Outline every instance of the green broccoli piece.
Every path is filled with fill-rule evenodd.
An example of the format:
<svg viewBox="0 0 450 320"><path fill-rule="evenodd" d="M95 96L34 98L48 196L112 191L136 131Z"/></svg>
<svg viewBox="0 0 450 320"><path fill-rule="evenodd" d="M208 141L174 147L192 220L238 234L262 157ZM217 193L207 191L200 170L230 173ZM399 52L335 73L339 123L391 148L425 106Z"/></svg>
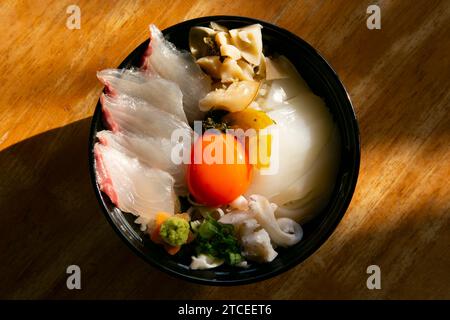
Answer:
<svg viewBox="0 0 450 320"><path fill-rule="evenodd" d="M178 246L182 245L186 243L189 235L190 229L189 223L185 220L181 218L177 217L170 217L161 225L160 232L160 236L164 242L172 246Z"/></svg>

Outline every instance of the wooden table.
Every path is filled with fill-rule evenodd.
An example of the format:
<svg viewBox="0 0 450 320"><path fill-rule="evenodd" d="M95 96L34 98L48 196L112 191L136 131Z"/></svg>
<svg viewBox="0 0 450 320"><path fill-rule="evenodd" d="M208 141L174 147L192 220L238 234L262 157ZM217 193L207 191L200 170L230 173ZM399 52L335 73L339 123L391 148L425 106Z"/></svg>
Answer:
<svg viewBox="0 0 450 320"><path fill-rule="evenodd" d="M132 298L275 299L307 299L450 298L450 163L450 60L450 1L375 1L312 1L185 1L31 1L3 1L0 5L0 109L0 298L88 299L99 298L128 299ZM102 87L95 75L97 70L116 66L138 45L148 37L147 25L152 22L163 28L193 17L218 14L241 15L262 19L291 30L317 48L334 67L347 87L359 118L362 146L362 161L359 182L349 210L330 239L311 257L295 268L279 276L256 284L225 288L202 286L181 281L156 270L134 255L115 234L101 212L89 182L87 153L89 124ZM82 290L67 290L66 285L66 266L78 264L82 271ZM81 30L71 30L66 27L66 7L75 3L81 8ZM381 7L381 30L370 30L366 27L367 7L375 2ZM382 290L368 290L366 268L373 263L381 267Z"/></svg>

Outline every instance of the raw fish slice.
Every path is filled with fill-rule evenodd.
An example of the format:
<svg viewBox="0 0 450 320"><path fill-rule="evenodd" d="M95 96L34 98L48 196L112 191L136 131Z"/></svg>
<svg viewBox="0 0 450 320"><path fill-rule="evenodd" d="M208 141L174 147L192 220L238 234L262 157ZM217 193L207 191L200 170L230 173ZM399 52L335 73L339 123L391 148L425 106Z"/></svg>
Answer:
<svg viewBox="0 0 450 320"><path fill-rule="evenodd" d="M171 157L172 151L175 145L180 143L177 141L171 142L171 140L164 138L142 137L125 132L125 133L118 132L114 133L111 131L104 130L97 133L97 137L101 143L121 152L132 158L137 158L141 162L152 168L156 168L168 172L175 180L175 190L177 195L187 195L187 187L185 177L186 166L183 164L176 164ZM181 148L189 155L190 144L183 141Z"/></svg>
<svg viewBox="0 0 450 320"><path fill-rule="evenodd" d="M193 131L188 124L180 120L172 114L155 107L143 100L122 94L114 95L114 96L103 94L101 98L104 119L108 127L113 131L128 132L140 136L171 139L172 134L175 130L179 130L184 133Z"/></svg>
<svg viewBox="0 0 450 320"><path fill-rule="evenodd" d="M187 122L186 116L184 112L182 99L183 95L178 85L173 82L154 75L149 74L138 70L130 69L106 69L96 73L97 77L101 80L112 94L123 94L144 100L155 107L168 112L174 115L181 120Z"/></svg>
<svg viewBox="0 0 450 320"><path fill-rule="evenodd" d="M146 224L154 219L156 213L162 211L173 214L175 209L175 196L173 186L174 180L167 172L154 168L150 168L140 162L109 146L96 143L94 149L96 174L98 183L100 190L107 194L113 203L122 211L131 213L140 218L139 221Z"/></svg>
<svg viewBox="0 0 450 320"><path fill-rule="evenodd" d="M161 32L153 23L150 27L150 41L148 49L144 55L142 68L152 73L174 82L178 84L183 94L184 111L190 124L195 120L201 120L204 114L198 109L198 103L211 89L211 80L201 69L196 63L190 53L177 50L175 46L170 42L166 40Z"/></svg>

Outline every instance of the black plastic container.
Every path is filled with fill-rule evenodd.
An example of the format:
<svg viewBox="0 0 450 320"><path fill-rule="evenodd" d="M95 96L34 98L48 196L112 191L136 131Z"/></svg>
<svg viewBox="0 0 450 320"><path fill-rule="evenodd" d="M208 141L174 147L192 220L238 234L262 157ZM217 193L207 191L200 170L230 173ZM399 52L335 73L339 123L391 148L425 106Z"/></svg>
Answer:
<svg viewBox="0 0 450 320"><path fill-rule="evenodd" d="M89 146L90 174L96 195L106 217L117 233L134 252L154 266L174 276L199 283L213 285L239 285L263 280L281 273L295 266L313 254L326 240L334 230L346 211L355 189L359 170L360 148L358 125L350 99L342 83L330 65L313 47L292 33L269 23L245 17L227 16L211 16L185 21L164 30L164 35L180 49L188 49L188 33L191 27L200 25L207 26L209 22L214 21L229 28L234 28L256 23L260 23L262 27L264 50L269 53L274 52L284 55L293 63L315 94L323 98L340 130L342 148L341 153L341 164L333 194L325 210L310 222L304 225L304 238L296 245L281 251L275 260L266 264L252 264L249 269L233 268L224 266L209 270L189 270L190 257L186 254L179 257L170 256L159 246L152 243L133 221L135 217L130 214L120 212L100 190L95 179L93 150L96 132L105 129L102 122L100 101L98 102L92 121ZM140 65L142 55L147 47L149 39L138 47L121 63L120 68Z"/></svg>

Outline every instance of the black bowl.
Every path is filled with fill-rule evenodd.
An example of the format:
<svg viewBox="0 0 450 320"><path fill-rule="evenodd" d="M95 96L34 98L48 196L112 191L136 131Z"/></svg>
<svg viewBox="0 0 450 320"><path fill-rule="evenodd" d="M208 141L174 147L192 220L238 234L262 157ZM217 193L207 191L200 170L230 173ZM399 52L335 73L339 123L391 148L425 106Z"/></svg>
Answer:
<svg viewBox="0 0 450 320"><path fill-rule="evenodd" d="M334 230L346 211L354 192L359 170L360 152L359 132L356 117L349 97L342 83L330 65L313 47L292 33L269 23L250 18L230 16L211 16L185 21L164 30L164 35L179 48L188 50L188 33L191 27L200 25L207 26L210 21L215 21L230 28L234 28L256 23L263 25L263 40L265 52L274 52L285 55L296 67L313 91L324 99L339 128L342 142L341 163L334 190L327 206L315 219L304 225L304 238L297 245L281 251L275 260L266 264L254 264L248 269L233 268L225 266L209 270L189 270L189 253L176 257L169 256L161 247L154 244L139 229L133 222L134 218L131 214L120 212L100 190L95 178L93 148L97 131L105 129L102 122L100 101L98 102L92 121L89 146L90 173L96 195L106 217L117 233L134 252L154 266L174 276L199 283L213 285L239 285L263 280L281 273L295 266L313 254L326 240ZM118 68L138 67L150 40L147 40L134 50L121 64Z"/></svg>

